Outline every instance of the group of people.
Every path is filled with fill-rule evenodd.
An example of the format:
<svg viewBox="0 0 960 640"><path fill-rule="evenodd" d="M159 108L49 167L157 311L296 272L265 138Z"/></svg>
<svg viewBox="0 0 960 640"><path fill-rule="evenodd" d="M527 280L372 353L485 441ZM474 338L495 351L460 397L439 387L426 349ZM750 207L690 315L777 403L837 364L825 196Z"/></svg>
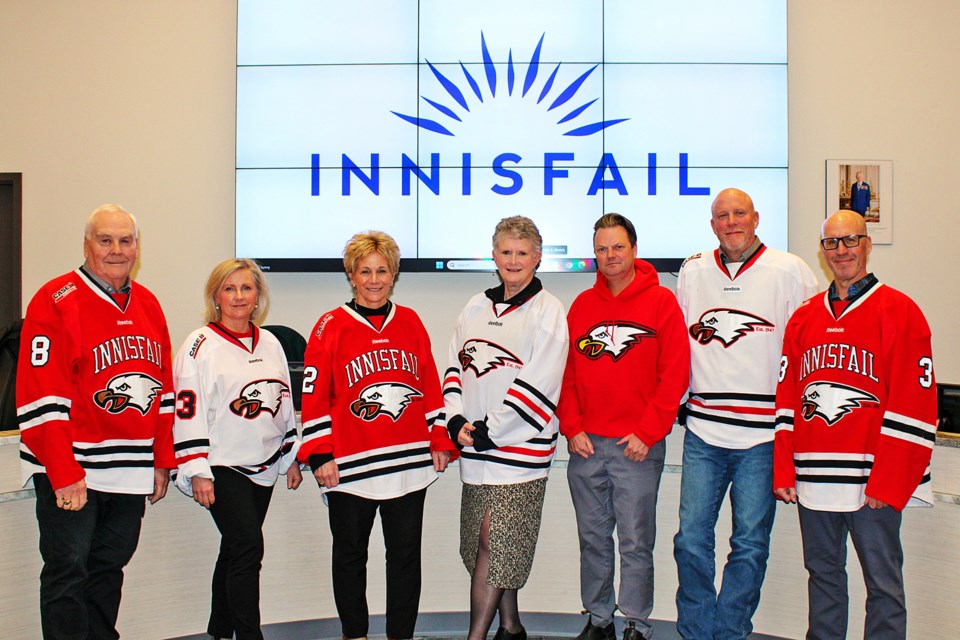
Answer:
<svg viewBox="0 0 960 640"><path fill-rule="evenodd" d="M164 498L172 470L177 487L209 511L221 535L207 631L213 638L260 638L259 577L264 550L262 527L279 475L295 490L309 467L327 506L332 537L333 593L345 640L367 637L366 573L369 538L378 510L386 549L386 636L413 638L421 589L421 537L426 489L456 458L461 476L460 555L471 577L469 640L482 640L498 616L495 640L526 640L517 597L533 565L548 474L562 433L571 454L567 474L579 538L581 598L588 619L577 640L616 640L615 610L624 618L623 640L650 639L658 489L665 459L665 440L676 420L685 425L679 530L673 542L678 574L677 629L687 639L746 638L760 599L777 499L798 504L809 597L809 638L844 638L847 618L846 537L856 546L868 589L866 638L905 638L906 620L899 527L904 506L931 503L929 462L937 418L929 328L916 304L866 271L872 245L861 215L843 210L825 220L819 245L834 282L819 295L815 276L800 258L765 246L756 235L760 215L745 192L726 188L713 201L710 220L720 248L689 257L680 269L677 294L661 286L655 268L637 257L637 230L622 214L605 214L593 226L597 281L566 310L536 276L543 240L534 222L520 215L500 220L491 239L499 284L470 298L458 318L443 375L438 376L427 331L415 312L390 300L399 270L400 249L390 235L375 231L356 234L344 248L344 266L353 299L322 315L309 335L304 361L301 426L298 431L287 362L278 340L258 326L269 310L269 293L263 273L251 259L226 259L211 272L204 292L206 324L189 335L175 356L157 298L129 277L138 256L138 222L121 207L107 204L91 213L84 230L84 265L47 283L30 302L23 326L17 392L24 483L36 488L41 557L40 606L44 638L114 638L124 569L136 547L146 502ZM728 492L734 527L719 592L715 587L715 526ZM621 584L613 585L618 552Z"/></svg>

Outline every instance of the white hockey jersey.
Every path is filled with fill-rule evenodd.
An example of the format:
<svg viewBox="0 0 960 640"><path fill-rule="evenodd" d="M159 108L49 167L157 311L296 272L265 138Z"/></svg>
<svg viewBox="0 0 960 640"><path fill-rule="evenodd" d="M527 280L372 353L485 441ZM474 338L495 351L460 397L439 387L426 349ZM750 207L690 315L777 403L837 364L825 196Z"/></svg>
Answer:
<svg viewBox="0 0 960 640"><path fill-rule="evenodd" d="M485 293L474 295L461 313L449 350L450 363L443 380L445 411L449 424L452 416L460 416L472 423L485 420L488 436L494 448L479 451L473 446L462 449L460 467L462 481L469 484L514 484L546 477L555 453L558 436L558 421L555 415L568 348L567 325L563 306L556 297L540 288L538 279L524 291L533 294L519 303L495 302Z"/></svg>
<svg viewBox="0 0 960 640"><path fill-rule="evenodd" d="M721 262L719 249L691 256L682 265L678 281L678 299L688 328L691 350L691 372L686 427L710 445L732 449L744 449L774 440L776 384L785 328L790 316L803 302L818 291L817 279L803 260L791 254L762 246L733 273Z"/></svg>
<svg viewBox="0 0 960 640"><path fill-rule="evenodd" d="M174 363L174 384L176 391L176 408L174 426L174 447L178 465L177 486L188 495L192 495L191 477L213 478L211 466L228 466L243 474L256 484L273 487L281 471L285 472L295 460L299 443L287 361L280 344L272 334L253 325L252 348L217 324L211 323L191 333L180 348Z"/></svg>

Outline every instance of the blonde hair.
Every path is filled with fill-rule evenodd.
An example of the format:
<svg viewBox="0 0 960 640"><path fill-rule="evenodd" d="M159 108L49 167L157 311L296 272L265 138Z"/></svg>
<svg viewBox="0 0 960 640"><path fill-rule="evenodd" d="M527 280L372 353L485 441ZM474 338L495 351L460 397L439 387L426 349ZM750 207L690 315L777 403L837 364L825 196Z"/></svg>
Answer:
<svg viewBox="0 0 960 640"><path fill-rule="evenodd" d="M359 261L374 252L378 253L386 259L390 270L396 279L399 272L400 250L395 240L388 234L382 231L371 230L355 234L347 243L343 251L343 263L347 277L355 271Z"/></svg>
<svg viewBox="0 0 960 640"><path fill-rule="evenodd" d="M222 313L216 303L216 297L226 280L235 272L241 270L246 270L251 273L257 290L258 297L257 304L251 315L251 321L258 326L265 318L269 310L269 292L264 275L258 264L250 258L232 258L223 261L214 267L206 283L204 292L205 300L204 320L209 323L219 321Z"/></svg>

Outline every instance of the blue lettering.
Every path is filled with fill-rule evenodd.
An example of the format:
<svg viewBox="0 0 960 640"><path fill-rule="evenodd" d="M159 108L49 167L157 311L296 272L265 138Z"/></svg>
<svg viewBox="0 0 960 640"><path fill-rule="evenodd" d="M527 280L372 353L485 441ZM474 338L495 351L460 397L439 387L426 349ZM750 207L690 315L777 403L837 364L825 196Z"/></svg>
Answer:
<svg viewBox="0 0 960 640"><path fill-rule="evenodd" d="M573 161L575 158L574 153L548 153L544 153L544 195L553 195L553 182L555 178L564 178L568 177L568 170L560 168L554 168L554 162L567 161Z"/></svg>
<svg viewBox="0 0 960 640"><path fill-rule="evenodd" d="M688 187L688 153L680 153L679 169L680 173L679 186L679 195L686 195L703 196L710 195L710 187Z"/></svg>
<svg viewBox="0 0 960 640"><path fill-rule="evenodd" d="M346 196L351 195L351 190L350 175L353 174L375 195L379 195L379 154L372 152L370 161L371 169L371 173L368 177L346 154L342 154L341 175L341 180L342 184L341 189L342 195Z"/></svg>
<svg viewBox="0 0 960 640"><path fill-rule="evenodd" d="M600 189L616 189L620 195L628 195L626 187L612 153L604 153L600 163L597 168L590 186L587 195L596 195ZM604 175L609 168L611 176L611 180L605 180Z"/></svg>
<svg viewBox="0 0 960 640"><path fill-rule="evenodd" d="M657 153L648 153L648 166L647 170L648 182L648 195L656 195L657 191L657 181L656 177L657 163Z"/></svg>
<svg viewBox="0 0 960 640"><path fill-rule="evenodd" d="M472 165L470 153L462 153L462 167L461 171L462 181L462 195L471 195L471 171Z"/></svg>
<svg viewBox="0 0 960 640"><path fill-rule="evenodd" d="M439 195L439 153L431 153L431 161L430 178L405 154L402 154L402 195L407 196L411 195L411 174L415 173L420 181L432 191L435 195Z"/></svg>
<svg viewBox="0 0 960 640"><path fill-rule="evenodd" d="M408 154L401 154L401 195L410 196L415 192L414 176L435 195L440 195L441 167L440 153L430 153L430 170L422 170ZM369 169L362 168L346 154L341 154L341 196L351 196L353 178L358 179L373 195L380 195L380 153L370 153ZM495 194L507 196L519 193L523 187L523 176L518 165L524 160L518 153L506 152L496 156L489 168L495 175L506 180L502 183L495 182L490 188ZM588 187L587 195L594 196L606 190L614 190L620 195L629 195L625 181L613 153L603 153ZM556 181L570 178L569 166L560 163L575 163L574 152L545 152L543 159L543 195L551 196L555 194ZM679 196L709 196L712 188L691 186L689 153L679 153ZM472 196L472 181L473 165L471 152L462 152L460 165L461 195ZM658 192L658 153L647 153L647 195L656 196ZM321 165L319 152L311 155L311 196L319 196L321 191ZM457 165L447 165L450 172L456 171Z"/></svg>
<svg viewBox="0 0 960 640"><path fill-rule="evenodd" d="M320 196L320 191L319 181L320 174L319 167L320 163L320 154L311 154L311 196Z"/></svg>
<svg viewBox="0 0 960 640"><path fill-rule="evenodd" d="M500 195L512 195L520 191L523 183L522 176L517 172L503 167L504 162L510 162L516 164L522 160L522 157L517 154L508 152L499 155L494 159L492 171L499 176L511 179L513 183L509 186L495 185L491 187L491 190Z"/></svg>

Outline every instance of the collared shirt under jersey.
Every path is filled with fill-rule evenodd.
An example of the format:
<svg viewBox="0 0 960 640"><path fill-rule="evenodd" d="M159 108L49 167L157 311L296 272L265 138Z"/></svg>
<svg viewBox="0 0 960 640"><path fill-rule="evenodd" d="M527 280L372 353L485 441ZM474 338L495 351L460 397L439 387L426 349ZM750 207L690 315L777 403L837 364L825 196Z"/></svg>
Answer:
<svg viewBox="0 0 960 640"><path fill-rule="evenodd" d="M730 263L736 263L745 262L757 252L762 245L759 237L755 237L754 242L735 260L728 258L721 248L720 253L720 258L723 265Z"/></svg>
<svg viewBox="0 0 960 640"><path fill-rule="evenodd" d="M847 297L842 299L837 292L836 281L831 282L828 292L828 299L832 301L838 301L843 300L848 302L852 302L878 282L878 278L872 273L869 273L848 287L847 292Z"/></svg>
<svg viewBox="0 0 960 640"><path fill-rule="evenodd" d="M87 261L86 260L80 268L93 280L108 293L112 294L116 293L129 294L131 289L131 281L129 277L125 281L124 285L117 289L95 274Z"/></svg>

